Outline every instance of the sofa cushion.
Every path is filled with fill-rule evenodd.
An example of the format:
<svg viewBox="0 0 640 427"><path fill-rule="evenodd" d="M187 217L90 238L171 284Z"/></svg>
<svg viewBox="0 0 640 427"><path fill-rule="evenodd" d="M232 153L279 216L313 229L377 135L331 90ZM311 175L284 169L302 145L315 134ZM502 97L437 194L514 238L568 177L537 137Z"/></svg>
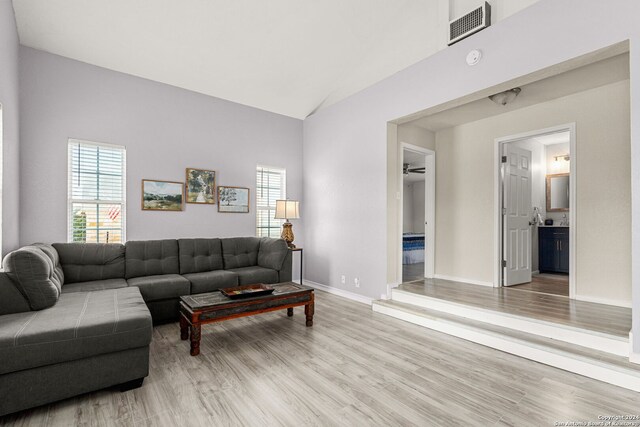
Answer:
<svg viewBox="0 0 640 427"><path fill-rule="evenodd" d="M66 281L62 267L60 261L59 255L56 249L50 244L36 243L32 245L37 247L50 259L53 266L53 277L57 287L58 282L61 287Z"/></svg>
<svg viewBox="0 0 640 427"><path fill-rule="evenodd" d="M124 278L125 268L125 245L117 244L91 243L57 243L52 246L57 250L65 277L65 283L73 283L112 279Z"/></svg>
<svg viewBox="0 0 640 427"><path fill-rule="evenodd" d="M3 266L10 279L15 283L17 288L27 299L31 310L40 310L54 305L58 300L64 280L63 272L60 267L56 250L49 245L37 244L23 247L8 254L3 261Z"/></svg>
<svg viewBox="0 0 640 427"><path fill-rule="evenodd" d="M0 272L0 315L31 311L28 301L18 288L17 284L9 278L8 274Z"/></svg>
<svg viewBox="0 0 640 427"><path fill-rule="evenodd" d="M67 284L63 285L62 289L62 293L81 292L86 292L102 290L123 288L128 286L126 279L108 279L106 280L102 280L82 282Z"/></svg>
<svg viewBox="0 0 640 427"><path fill-rule="evenodd" d="M222 245L220 239L178 239L179 250L180 274L184 274L205 272L223 269Z"/></svg>
<svg viewBox="0 0 640 427"><path fill-rule="evenodd" d="M132 278L127 280L129 287L135 286L139 288L143 297L146 302L173 298L177 298L181 296L190 294L190 281L184 277L176 274L169 274L165 275L158 275Z"/></svg>
<svg viewBox="0 0 640 427"><path fill-rule="evenodd" d="M155 240L151 241L130 241L125 244L125 279L137 277L172 274L179 274L178 242L175 240Z"/></svg>
<svg viewBox="0 0 640 427"><path fill-rule="evenodd" d="M0 374L47 365L85 358L95 355L148 346L151 339L152 324L151 316L137 288L123 288L111 290L62 294L57 304L50 308L34 312L12 314L3 316L0 331Z"/></svg>
<svg viewBox="0 0 640 427"><path fill-rule="evenodd" d="M191 283L191 294L210 292L221 288L237 286L238 284L238 275L233 272L225 270L217 270L215 271L210 271L206 272L185 274L184 277L188 279Z"/></svg>
<svg viewBox="0 0 640 427"><path fill-rule="evenodd" d="M231 238L221 239L224 264L224 268L228 270L232 269L252 266L256 266L260 244L260 238L254 237L240 237L236 238Z"/></svg>
<svg viewBox="0 0 640 427"><path fill-rule="evenodd" d="M282 239L277 239L265 237L260 240L260 243L257 262L259 266L276 270L280 270L286 257L287 257L289 250L286 242Z"/></svg>
<svg viewBox="0 0 640 427"><path fill-rule="evenodd" d="M238 268L230 270L238 275L239 285L243 285L261 283L278 283L278 272L275 270L257 266Z"/></svg>

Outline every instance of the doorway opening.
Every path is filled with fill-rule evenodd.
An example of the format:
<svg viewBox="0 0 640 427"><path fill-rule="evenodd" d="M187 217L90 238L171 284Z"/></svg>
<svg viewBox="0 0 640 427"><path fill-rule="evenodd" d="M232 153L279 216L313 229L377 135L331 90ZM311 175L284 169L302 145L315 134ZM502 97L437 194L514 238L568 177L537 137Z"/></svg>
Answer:
<svg viewBox="0 0 640 427"><path fill-rule="evenodd" d="M496 265L493 282L498 286L509 286L520 290L565 296L573 299L575 295L575 220L576 216L575 189L576 178L575 123L497 139L495 149L496 153Z"/></svg>
<svg viewBox="0 0 640 427"><path fill-rule="evenodd" d="M435 240L435 152L425 148L402 142L400 160L402 166L398 169L402 174L400 178L401 187L400 196L400 248L402 272L401 282L405 283L416 280L433 277L435 260L434 250Z"/></svg>

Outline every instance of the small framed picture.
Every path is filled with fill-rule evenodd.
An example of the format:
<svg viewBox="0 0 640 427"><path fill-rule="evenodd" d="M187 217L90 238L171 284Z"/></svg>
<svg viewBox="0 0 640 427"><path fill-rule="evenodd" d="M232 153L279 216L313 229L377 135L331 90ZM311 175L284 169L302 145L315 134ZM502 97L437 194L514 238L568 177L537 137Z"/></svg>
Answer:
<svg viewBox="0 0 640 427"><path fill-rule="evenodd" d="M142 179L142 210L175 211L183 211L184 190L185 184L180 182L149 180Z"/></svg>
<svg viewBox="0 0 640 427"><path fill-rule="evenodd" d="M216 171L191 168L186 168L186 203L205 204L215 204L216 202L215 184L216 180Z"/></svg>
<svg viewBox="0 0 640 427"><path fill-rule="evenodd" d="M218 212L231 213L249 213L249 188L225 186L218 186L217 190L218 198Z"/></svg>

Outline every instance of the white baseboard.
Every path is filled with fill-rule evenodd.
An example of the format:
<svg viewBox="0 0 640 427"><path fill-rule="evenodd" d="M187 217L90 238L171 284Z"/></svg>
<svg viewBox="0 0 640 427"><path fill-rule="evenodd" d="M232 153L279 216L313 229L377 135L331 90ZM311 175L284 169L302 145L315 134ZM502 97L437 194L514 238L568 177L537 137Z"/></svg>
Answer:
<svg viewBox="0 0 640 427"><path fill-rule="evenodd" d="M460 282L468 284L480 285L485 286L494 287L494 284L492 282L488 282L480 281L472 279L456 277L444 275L436 274L433 278L445 280Z"/></svg>
<svg viewBox="0 0 640 427"><path fill-rule="evenodd" d="M640 353L634 353L634 347L633 334L631 331L629 334L630 349L629 360L632 363L640 364Z"/></svg>
<svg viewBox="0 0 640 427"><path fill-rule="evenodd" d="M540 271L538 270L534 270L536 271L532 271L532 274L540 274Z"/></svg>
<svg viewBox="0 0 640 427"><path fill-rule="evenodd" d="M612 299L596 297L576 295L574 299L581 301L601 304L629 308L633 307L632 306L631 302Z"/></svg>
<svg viewBox="0 0 640 427"><path fill-rule="evenodd" d="M305 279L303 284L314 288L323 291L336 295L358 302L369 305L373 304L372 303L373 299L353 292L329 286L315 282Z"/></svg>
<svg viewBox="0 0 640 427"><path fill-rule="evenodd" d="M397 282L392 282L394 283L388 283L386 287L387 292L386 295L381 296L382 298L380 299L391 299L391 293L392 289L397 287L401 284Z"/></svg>

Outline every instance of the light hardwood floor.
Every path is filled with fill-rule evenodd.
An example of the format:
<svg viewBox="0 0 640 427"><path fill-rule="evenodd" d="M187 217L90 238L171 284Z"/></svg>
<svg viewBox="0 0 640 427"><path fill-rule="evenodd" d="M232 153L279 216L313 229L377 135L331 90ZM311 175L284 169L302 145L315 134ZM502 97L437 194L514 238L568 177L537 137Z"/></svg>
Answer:
<svg viewBox="0 0 640 427"><path fill-rule="evenodd" d="M420 263L410 264L403 264L403 282L407 282L415 280L424 278L424 274L425 266L424 262Z"/></svg>
<svg viewBox="0 0 640 427"><path fill-rule="evenodd" d="M574 300L561 296L518 290L511 287L497 287L483 286L439 279L424 279L408 283L400 284L399 289L434 298L442 299L452 302L495 311L532 318L614 335L627 338L631 329L631 309L627 308Z"/></svg>
<svg viewBox="0 0 640 427"><path fill-rule="evenodd" d="M200 357L190 357L188 343L180 340L178 323L155 327L151 351L151 371L142 388L123 393L116 391L101 391L0 419L0 423L10 425L202 425L369 426L417 425L421 426L494 425L540 426L568 420L597 421L598 415L640 414L640 394L566 372L372 312L369 306L317 291L314 326L306 329L302 309L296 309L294 317L288 318L285 311L228 321L203 327Z"/></svg>
<svg viewBox="0 0 640 427"><path fill-rule="evenodd" d="M569 275L549 274L533 274L531 282L519 285L511 286L510 289L525 290L535 292L557 295L568 297L570 295L569 288Z"/></svg>

